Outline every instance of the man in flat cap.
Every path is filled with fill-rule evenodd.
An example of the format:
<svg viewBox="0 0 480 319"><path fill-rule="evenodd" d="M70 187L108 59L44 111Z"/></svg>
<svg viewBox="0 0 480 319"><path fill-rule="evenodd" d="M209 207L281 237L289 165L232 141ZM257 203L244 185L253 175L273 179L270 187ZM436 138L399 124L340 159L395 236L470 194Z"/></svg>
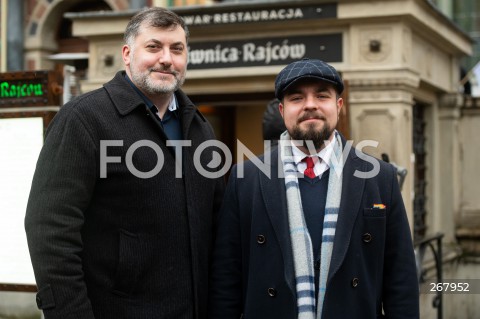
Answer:
<svg viewBox="0 0 480 319"><path fill-rule="evenodd" d="M279 146L256 160L248 161L233 167L219 217L211 274L209 311L211 319L311 319L328 319L419 318L419 292L411 234L394 167L356 150L335 130L343 103L340 96L344 88L342 79L334 68L323 61L305 59L288 64L278 75L275 82L275 95L280 100L279 109L287 129L280 137Z"/></svg>

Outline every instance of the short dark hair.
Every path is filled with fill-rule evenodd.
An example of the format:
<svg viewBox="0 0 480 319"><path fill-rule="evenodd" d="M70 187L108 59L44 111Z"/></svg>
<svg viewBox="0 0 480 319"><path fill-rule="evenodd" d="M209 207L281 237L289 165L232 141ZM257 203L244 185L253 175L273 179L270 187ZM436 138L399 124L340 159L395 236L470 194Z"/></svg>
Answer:
<svg viewBox="0 0 480 319"><path fill-rule="evenodd" d="M127 25L124 35L124 40L126 44L131 44L134 39L138 36L140 28L144 25L148 27L161 28L167 28L171 27L180 26L185 32L187 43L189 36L189 32L184 20L180 16L173 12L167 9L160 7L150 7L142 10L134 15L131 19Z"/></svg>

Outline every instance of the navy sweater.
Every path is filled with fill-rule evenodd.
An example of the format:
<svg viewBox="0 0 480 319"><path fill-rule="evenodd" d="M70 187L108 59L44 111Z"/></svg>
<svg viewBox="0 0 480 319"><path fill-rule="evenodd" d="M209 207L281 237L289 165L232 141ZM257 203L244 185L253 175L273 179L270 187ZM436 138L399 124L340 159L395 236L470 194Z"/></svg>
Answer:
<svg viewBox="0 0 480 319"><path fill-rule="evenodd" d="M320 252L322 240L323 223L328 186L329 175L329 171L327 171L320 177L318 176L312 179L308 177L299 178L299 184L305 221L311 238L313 249L313 254L315 262L314 266L315 272L315 287L316 297L318 294L319 274L320 262Z"/></svg>

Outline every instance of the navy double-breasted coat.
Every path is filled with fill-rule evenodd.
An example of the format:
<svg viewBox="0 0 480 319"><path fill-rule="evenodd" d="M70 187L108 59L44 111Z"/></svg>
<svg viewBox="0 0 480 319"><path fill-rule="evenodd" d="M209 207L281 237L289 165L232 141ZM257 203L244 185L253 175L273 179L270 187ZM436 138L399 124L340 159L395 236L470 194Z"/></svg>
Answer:
<svg viewBox="0 0 480 319"><path fill-rule="evenodd" d="M352 150L347 155L343 172L343 182L342 195L326 292L322 319L363 319L384 318L382 312L388 318L416 319L419 315L418 303L419 293L411 235L394 168L388 164ZM284 179L278 177L278 152L275 148L271 153L266 153L262 160L271 155L271 165L262 166L251 161L233 168L228 184L223 205L220 214L211 277L209 319L272 319L297 319L297 307L292 251L289 231ZM373 161L377 161L380 171L373 178L359 178L354 176L355 172L369 172L374 168ZM384 209L374 208L373 204L384 204ZM266 168L270 168L270 177Z"/></svg>

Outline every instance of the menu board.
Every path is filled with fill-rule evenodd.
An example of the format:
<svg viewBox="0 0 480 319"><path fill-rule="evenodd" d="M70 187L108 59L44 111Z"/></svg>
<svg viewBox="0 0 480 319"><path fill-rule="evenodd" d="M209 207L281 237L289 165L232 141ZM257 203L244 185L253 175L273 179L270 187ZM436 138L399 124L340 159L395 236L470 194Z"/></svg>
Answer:
<svg viewBox="0 0 480 319"><path fill-rule="evenodd" d="M0 119L0 284L35 285L35 280L28 250L24 226L25 213L32 180L38 156L43 144L43 135L44 129L42 117L27 117L25 118L14 118Z"/></svg>

